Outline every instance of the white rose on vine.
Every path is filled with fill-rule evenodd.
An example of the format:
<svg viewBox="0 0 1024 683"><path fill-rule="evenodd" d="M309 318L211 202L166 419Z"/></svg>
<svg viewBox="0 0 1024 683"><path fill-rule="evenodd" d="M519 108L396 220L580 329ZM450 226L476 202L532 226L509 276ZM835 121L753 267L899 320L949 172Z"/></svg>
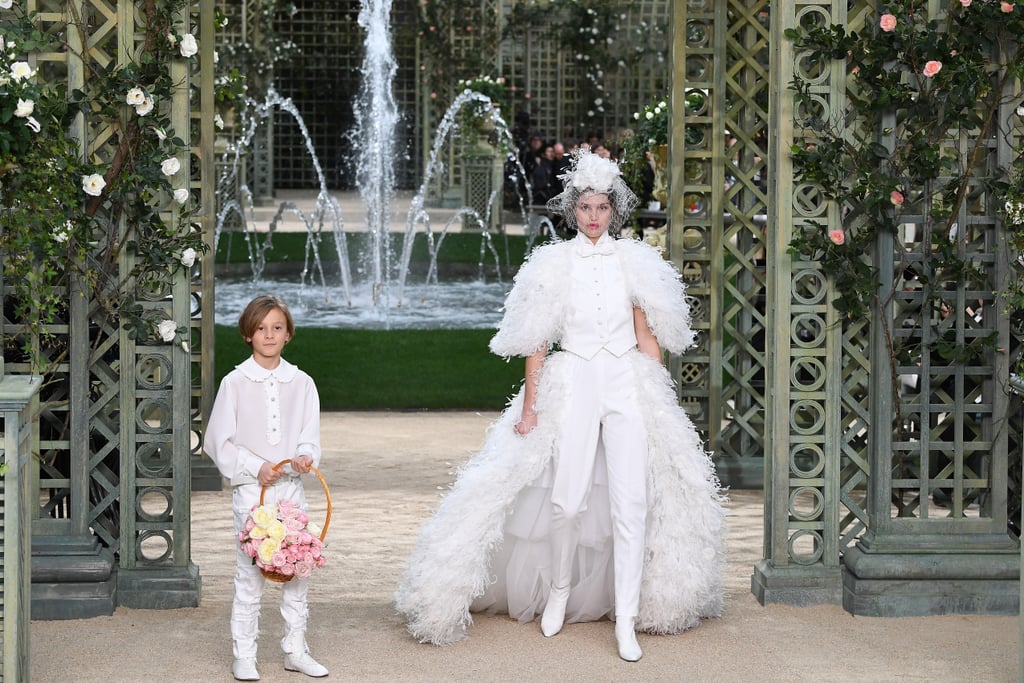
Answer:
<svg viewBox="0 0 1024 683"><path fill-rule="evenodd" d="M190 247L183 250L180 261L184 267L189 268L193 266L195 262L197 254L196 250Z"/></svg>
<svg viewBox="0 0 1024 683"><path fill-rule="evenodd" d="M189 195L188 190L184 188L175 189L173 195L175 201L180 205L184 205L188 201Z"/></svg>
<svg viewBox="0 0 1024 683"><path fill-rule="evenodd" d="M146 95L145 91L139 87L133 87L127 91L125 100L128 105L133 106L137 106L141 104L145 101Z"/></svg>
<svg viewBox="0 0 1024 683"><path fill-rule="evenodd" d="M10 76L15 82L31 78L34 72L28 62L21 61L11 63L10 72Z"/></svg>
<svg viewBox="0 0 1024 683"><path fill-rule="evenodd" d="M18 98L17 105L14 113L16 117L27 118L33 113L34 107L34 101L22 99Z"/></svg>
<svg viewBox="0 0 1024 683"><path fill-rule="evenodd" d="M195 37L191 34L187 34L182 37L179 48L181 56L187 58L194 56L198 51L198 45Z"/></svg>
<svg viewBox="0 0 1024 683"><path fill-rule="evenodd" d="M87 176L82 176L82 187L84 192L91 196L100 196L106 184L106 182L101 174L92 174Z"/></svg>
<svg viewBox="0 0 1024 683"><path fill-rule="evenodd" d="M175 338L177 334L177 324L172 320L166 319L157 324L157 331L159 335L164 342L172 342Z"/></svg>
<svg viewBox="0 0 1024 683"><path fill-rule="evenodd" d="M180 169L181 165L179 159L175 157L171 157L164 160L161 164L161 170L165 176L174 176Z"/></svg>
<svg viewBox="0 0 1024 683"><path fill-rule="evenodd" d="M135 107L137 115L141 117L150 113L154 107L154 101L152 97L147 95L142 102Z"/></svg>
<svg viewBox="0 0 1024 683"><path fill-rule="evenodd" d="M56 227L53 229L52 234L55 241L59 243L63 243L67 242L71 235L73 228L71 222L67 221L65 225Z"/></svg>

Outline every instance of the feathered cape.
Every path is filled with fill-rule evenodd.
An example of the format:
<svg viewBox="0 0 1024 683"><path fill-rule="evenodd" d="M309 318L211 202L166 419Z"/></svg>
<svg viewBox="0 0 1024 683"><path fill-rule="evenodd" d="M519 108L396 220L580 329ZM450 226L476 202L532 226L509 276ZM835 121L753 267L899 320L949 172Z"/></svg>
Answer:
<svg viewBox="0 0 1024 683"><path fill-rule="evenodd" d="M484 605L503 610L502 580L492 562L506 540L506 526L513 512L534 515L526 506L537 506L538 497L525 495L542 481L556 449L557 430L568 391L568 373L563 352L552 354L544 364L536 397L539 425L525 438L512 431L522 412L522 390L488 431L481 450L460 469L455 483L435 514L422 525L418 541L394 598L397 610L405 616L410 633L418 640L444 646L462 639L472 621L471 610ZM702 617L719 616L723 607L722 584L725 527L723 501L713 467L691 422L678 404L672 381L664 367L636 350L626 354L635 367L638 393L645 410L648 439L648 513L638 629L654 633L675 633L697 625ZM558 243L538 249L517 275L515 287L507 299L505 316L490 348L499 355L525 355L559 338L568 279L568 243ZM632 240L618 240L616 248L635 302L644 309L653 332L665 347L676 352L693 343L688 308L675 270L651 247ZM542 603L517 615L522 620L533 619ZM571 603L566 621L600 617L572 614ZM601 546L610 558L611 539Z"/></svg>

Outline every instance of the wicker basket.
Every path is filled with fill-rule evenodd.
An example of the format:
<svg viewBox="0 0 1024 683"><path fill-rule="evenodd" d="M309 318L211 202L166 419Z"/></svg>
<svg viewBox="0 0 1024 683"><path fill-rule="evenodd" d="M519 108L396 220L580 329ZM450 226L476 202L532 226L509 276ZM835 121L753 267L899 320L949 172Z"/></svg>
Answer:
<svg viewBox="0 0 1024 683"><path fill-rule="evenodd" d="M330 492L326 482L319 470L311 466L311 471L317 476L323 488L325 495L327 504L326 517L320 535L320 541L324 540L330 523L333 507ZM285 583L291 580L294 576L288 576L261 568L259 569L265 578L271 581L279 583ZM273 469L278 470L282 467L291 462L289 458L276 464ZM263 506L266 487L265 485L261 489L259 504Z"/></svg>

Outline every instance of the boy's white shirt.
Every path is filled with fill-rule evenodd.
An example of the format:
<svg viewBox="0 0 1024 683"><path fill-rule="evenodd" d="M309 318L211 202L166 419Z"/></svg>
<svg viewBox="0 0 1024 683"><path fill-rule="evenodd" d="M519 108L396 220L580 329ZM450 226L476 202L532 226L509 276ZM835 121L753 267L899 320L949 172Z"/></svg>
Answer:
<svg viewBox="0 0 1024 683"><path fill-rule="evenodd" d="M232 485L257 483L257 476L264 462L274 463L309 454L315 467L319 465L321 455L319 422L320 412L319 397L313 380L297 367L282 358L274 370L263 368L251 357L239 365L222 380L209 420L204 439L204 449L224 477L231 480Z"/></svg>

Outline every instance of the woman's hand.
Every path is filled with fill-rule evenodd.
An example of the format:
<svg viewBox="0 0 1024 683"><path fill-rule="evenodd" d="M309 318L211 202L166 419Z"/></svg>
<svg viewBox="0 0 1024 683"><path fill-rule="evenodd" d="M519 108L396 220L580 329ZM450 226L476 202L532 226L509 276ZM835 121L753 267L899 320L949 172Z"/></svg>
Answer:
<svg viewBox="0 0 1024 683"><path fill-rule="evenodd" d="M532 431L537 425L537 412L524 410L519 421L514 426L514 431L519 435L524 436Z"/></svg>
<svg viewBox="0 0 1024 683"><path fill-rule="evenodd" d="M266 462L261 465L261 467L257 477L259 483L264 487L269 486L275 483L281 475L280 470L275 470L272 464Z"/></svg>
<svg viewBox="0 0 1024 683"><path fill-rule="evenodd" d="M308 455L304 455L291 459L291 466L294 471L300 474L305 474L311 472L312 462L312 457Z"/></svg>

